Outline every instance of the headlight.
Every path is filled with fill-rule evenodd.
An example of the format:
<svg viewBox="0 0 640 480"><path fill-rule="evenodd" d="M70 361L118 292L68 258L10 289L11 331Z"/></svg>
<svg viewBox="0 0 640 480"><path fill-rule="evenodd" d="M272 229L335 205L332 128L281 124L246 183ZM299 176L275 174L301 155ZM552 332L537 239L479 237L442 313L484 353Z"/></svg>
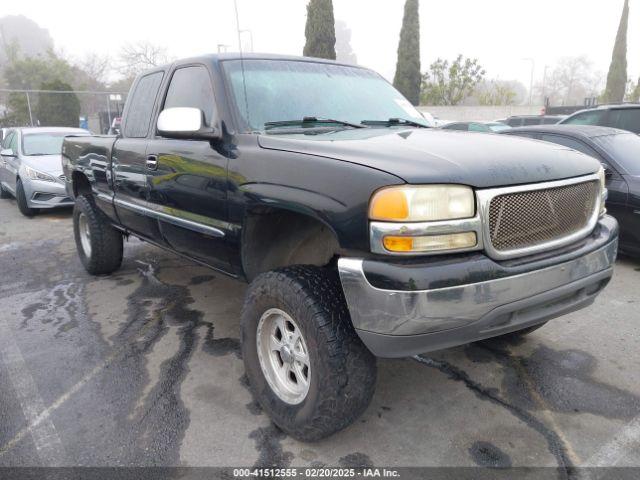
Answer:
<svg viewBox="0 0 640 480"><path fill-rule="evenodd" d="M28 177L34 180L37 180L49 182L55 182L55 179L50 175L43 172L38 171L27 166L25 166L25 171Z"/></svg>
<svg viewBox="0 0 640 480"><path fill-rule="evenodd" d="M397 222L422 222L469 218L475 215L475 201L472 189L466 186L456 185L438 185L410 186L404 185L384 188L376 192L371 199L369 211L370 220Z"/></svg>
<svg viewBox="0 0 640 480"><path fill-rule="evenodd" d="M600 187L600 194L601 202L599 216L605 215L606 211L605 203L608 195L608 191L605 185L606 179L605 169L601 166L598 172L598 176Z"/></svg>

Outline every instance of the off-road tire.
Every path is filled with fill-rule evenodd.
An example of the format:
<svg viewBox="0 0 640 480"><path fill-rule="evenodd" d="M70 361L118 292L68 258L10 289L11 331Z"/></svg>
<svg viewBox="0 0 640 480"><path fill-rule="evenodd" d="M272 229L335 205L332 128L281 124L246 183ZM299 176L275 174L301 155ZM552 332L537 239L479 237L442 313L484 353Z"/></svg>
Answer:
<svg viewBox="0 0 640 480"><path fill-rule="evenodd" d="M291 436L301 441L315 441L328 436L350 425L367 409L374 392L377 372L376 359L360 340L352 325L337 273L331 269L309 266L292 266L259 275L251 284L247 292L242 312L241 327L242 354L248 379L253 394L264 410L278 427ZM264 376L257 352L257 327L262 314L272 308L281 309L292 317L302 330L311 362L310 386L306 397L298 405L291 405L281 400L272 390Z"/></svg>
<svg viewBox="0 0 640 480"><path fill-rule="evenodd" d="M32 217L37 214L39 210L28 206L26 197L22 181L18 178L16 186L16 199L19 211L26 217Z"/></svg>
<svg viewBox="0 0 640 480"><path fill-rule="evenodd" d="M11 197L11 195L8 191L4 189L1 183L0 184L0 199L7 199Z"/></svg>
<svg viewBox="0 0 640 480"><path fill-rule="evenodd" d="M96 206L92 196L78 196L75 201L73 216L74 236L79 256L87 272L93 275L110 274L119 268L122 262L123 254L123 236L121 232L113 227L109 219ZM79 219L81 214L85 215L89 226L91 249L91 254L87 256L81 244L79 226Z"/></svg>

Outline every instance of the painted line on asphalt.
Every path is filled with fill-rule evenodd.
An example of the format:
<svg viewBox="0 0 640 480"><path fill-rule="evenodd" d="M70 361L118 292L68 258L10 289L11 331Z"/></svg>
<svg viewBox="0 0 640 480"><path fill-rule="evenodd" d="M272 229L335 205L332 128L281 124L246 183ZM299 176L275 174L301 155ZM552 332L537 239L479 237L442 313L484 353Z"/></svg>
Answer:
<svg viewBox="0 0 640 480"><path fill-rule="evenodd" d="M32 376L10 328L6 320L2 320L0 324L0 355L28 425L26 432L30 433L42 463L48 466L59 466L64 463L65 452L53 422L47 417L43 419L42 415L45 410L44 403L40 395L35 381Z"/></svg>
<svg viewBox="0 0 640 480"><path fill-rule="evenodd" d="M0 457L12 449L29 433L43 423L49 422L50 415L80 390L103 370L119 355L126 349L130 347L130 343L143 334L153 325L162 319L159 315L154 317L136 332L126 339L120 347L115 350L106 358L83 377L66 392L62 395L53 403L49 407L45 408L33 419L28 418L29 425L17 432L15 436L5 444L0 446ZM52 463L44 463L48 466L52 466ZM0 335L4 335L1 330Z"/></svg>
<svg viewBox="0 0 640 480"><path fill-rule="evenodd" d="M592 467L608 467L615 466L622 460L630 454L640 451L640 414L627 424L608 442L603 446L585 462L585 466Z"/></svg>

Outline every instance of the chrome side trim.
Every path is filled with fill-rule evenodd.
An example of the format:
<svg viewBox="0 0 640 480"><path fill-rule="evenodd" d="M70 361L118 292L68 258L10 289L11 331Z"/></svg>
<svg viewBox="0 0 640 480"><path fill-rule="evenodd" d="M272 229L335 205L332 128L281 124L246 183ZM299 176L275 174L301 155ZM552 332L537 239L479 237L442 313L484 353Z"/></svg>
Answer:
<svg viewBox="0 0 640 480"><path fill-rule="evenodd" d="M116 206L128 209L145 216L165 221L174 225L211 236L220 238L226 235L225 231L219 228L190 220L160 211L162 207L154 206L148 202L141 204L129 202L115 197L113 201ZM180 211L173 209L174 212L180 212Z"/></svg>
<svg viewBox="0 0 640 480"><path fill-rule="evenodd" d="M491 241L489 219L490 203L497 196L508 194L541 190L600 180L597 173L589 175L556 181L480 190L476 190L477 205L483 225L483 237L484 248L488 255L494 259L501 260L524 256L561 247L575 242L589 235L594 229L600 215L600 211L603 200L601 196L598 196L594 210L586 226L573 234L547 242L524 248L499 251L494 248Z"/></svg>
<svg viewBox="0 0 640 480"><path fill-rule="evenodd" d="M483 246L483 234L481 218L478 213L472 218L453 220L421 222L417 223L403 223L381 222L374 221L370 222L370 237L371 251L375 253L398 256L434 255L456 253L469 251L482 250ZM385 236L422 236L437 235L457 233L463 233L466 232L476 232L477 244L473 247L461 249L426 252L393 252L389 251L384 247L383 240Z"/></svg>
<svg viewBox="0 0 640 480"><path fill-rule="evenodd" d="M610 278L617 251L617 240L614 240L582 257L542 269L498 279L443 288L417 291L402 291L379 289L370 284L363 271L363 260L356 258L339 258L338 269L353 325L356 329L390 335L416 335L441 331L468 325L488 315L496 308L554 290L597 274L604 278ZM584 287L576 287L577 292Z"/></svg>

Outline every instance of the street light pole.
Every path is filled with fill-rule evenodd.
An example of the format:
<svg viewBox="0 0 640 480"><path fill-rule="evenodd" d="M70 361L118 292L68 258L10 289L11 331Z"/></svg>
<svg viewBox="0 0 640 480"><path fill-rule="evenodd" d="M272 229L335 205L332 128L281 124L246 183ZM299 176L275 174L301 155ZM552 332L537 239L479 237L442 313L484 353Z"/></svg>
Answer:
<svg viewBox="0 0 640 480"><path fill-rule="evenodd" d="M251 30L247 29L243 29L238 31L240 34L245 33L249 33L250 39L250 44L251 52L254 52L254 48L253 35Z"/></svg>
<svg viewBox="0 0 640 480"><path fill-rule="evenodd" d="M529 100L529 104L530 108L532 106L533 86L534 74L535 66L535 62L533 58L523 58L524 61L528 61L531 62L531 72L530 79Z"/></svg>
<svg viewBox="0 0 640 480"><path fill-rule="evenodd" d="M546 85L546 80L547 72L549 68L549 65L545 65L544 68L542 84L542 100L546 107L546 97L545 93Z"/></svg>

